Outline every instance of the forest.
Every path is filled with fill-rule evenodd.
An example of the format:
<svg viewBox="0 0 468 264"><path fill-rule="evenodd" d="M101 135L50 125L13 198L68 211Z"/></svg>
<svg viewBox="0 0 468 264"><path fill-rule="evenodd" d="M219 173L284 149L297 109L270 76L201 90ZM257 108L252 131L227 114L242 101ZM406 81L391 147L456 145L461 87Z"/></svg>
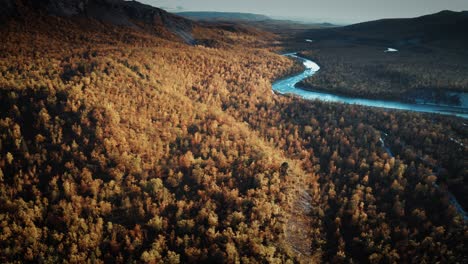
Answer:
<svg viewBox="0 0 468 264"><path fill-rule="evenodd" d="M436 47L408 47L396 52L384 52L386 48L382 46L333 44L328 41L322 43L314 43L308 47L301 54L317 62L321 67L321 71L300 83L300 87L305 89L323 91L360 98L387 99L408 102L413 102L418 99L424 100L431 103L440 103L456 105L460 104L460 98L449 95L445 92L467 92L468 82L468 67L466 63L468 56L464 51L460 52Z"/></svg>
<svg viewBox="0 0 468 264"><path fill-rule="evenodd" d="M197 44L191 45L145 31L82 19L68 19L40 14L32 14L21 20L12 20L0 27L0 153L0 262L5 263L397 263L467 263L466 246L468 231L465 218L450 201L450 192L455 195L464 208L468 208L466 176L468 168L468 126L459 118L306 100L272 93L271 83L278 79L302 71L301 63L280 55L282 47L270 44L278 40L278 35L243 26L235 27L196 25L192 30ZM456 79L460 87L465 87L466 79Z"/></svg>

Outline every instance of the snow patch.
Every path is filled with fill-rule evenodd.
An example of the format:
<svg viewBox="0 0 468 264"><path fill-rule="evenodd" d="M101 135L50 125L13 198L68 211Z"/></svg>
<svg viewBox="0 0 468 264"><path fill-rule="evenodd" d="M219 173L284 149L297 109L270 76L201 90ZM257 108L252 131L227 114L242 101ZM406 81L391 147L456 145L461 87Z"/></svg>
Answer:
<svg viewBox="0 0 468 264"><path fill-rule="evenodd" d="M388 49L383 52L398 52L398 50L393 48L386 48Z"/></svg>
<svg viewBox="0 0 468 264"><path fill-rule="evenodd" d="M314 71L318 71L320 68L320 66L315 63L314 62L309 60L305 60L304 63L303 63L306 68L311 70Z"/></svg>

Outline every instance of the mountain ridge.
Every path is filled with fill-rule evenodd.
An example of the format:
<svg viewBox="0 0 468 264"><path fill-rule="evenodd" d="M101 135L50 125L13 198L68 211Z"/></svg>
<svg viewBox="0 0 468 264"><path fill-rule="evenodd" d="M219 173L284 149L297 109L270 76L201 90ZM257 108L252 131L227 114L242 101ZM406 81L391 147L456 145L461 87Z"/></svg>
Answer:
<svg viewBox="0 0 468 264"><path fill-rule="evenodd" d="M191 19L196 20L216 20L214 21L222 20L220 21L229 20L252 21L258 21L271 20L271 18L265 15L259 14L250 13L234 12L218 12L212 11L214 12L208 11L189 11L185 12L179 12L175 14Z"/></svg>
<svg viewBox="0 0 468 264"><path fill-rule="evenodd" d="M31 1L33 0L1 0L0 2L5 8L0 13L4 21L17 17L23 17L27 16L31 13L38 13L43 15L47 15L63 17L84 17L119 26L125 26L143 29L150 27L159 31L166 31L174 35L184 42L191 44L195 42L191 32L195 26L195 22L173 14L161 9L135 1L111 0L61 0L57 1L45 0Z"/></svg>
<svg viewBox="0 0 468 264"><path fill-rule="evenodd" d="M464 29L468 28L468 11L457 12L445 10L440 12L413 18L401 18L383 19L359 23L338 28L310 30L302 35L301 38L322 39L332 39L355 43L391 44L397 46L411 46L431 43L463 45L468 43L468 37L464 33Z"/></svg>

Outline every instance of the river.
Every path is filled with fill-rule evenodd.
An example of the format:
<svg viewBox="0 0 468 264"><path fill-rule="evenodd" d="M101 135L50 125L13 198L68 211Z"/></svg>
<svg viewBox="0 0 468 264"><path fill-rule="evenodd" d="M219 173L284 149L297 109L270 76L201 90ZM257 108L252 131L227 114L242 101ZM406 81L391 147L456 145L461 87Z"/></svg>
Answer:
<svg viewBox="0 0 468 264"><path fill-rule="evenodd" d="M406 103L394 101L347 97L330 93L304 90L296 87L297 84L304 79L313 75L321 68L316 63L308 59L299 56L295 53L283 54L292 57L302 61L306 69L300 74L280 80L274 83L272 87L274 91L283 94L294 94L309 100L318 100L331 102L335 102L360 105L374 107L412 111L419 112L432 113L457 116L468 120L468 93L459 93L462 101L462 106L438 105L439 104Z"/></svg>
<svg viewBox="0 0 468 264"><path fill-rule="evenodd" d="M274 91L284 94L294 94L306 99L353 104L375 107L420 112L432 113L448 115L452 115L468 119L468 108L464 107L468 102L468 95L465 93L461 93L462 105L461 107L444 105L428 104L412 104L393 101L356 98L341 96L329 93L310 91L304 90L296 87L296 84L305 79L315 74L321 68L315 62L301 57L295 53L283 54L298 59L302 61L306 69L300 74L275 82L272 87ZM468 215L452 193L448 192L449 200L452 205L456 208L457 212L461 215L465 222L468 221ZM392 158L393 154L390 149L390 148L386 146L384 140L380 138L381 145ZM439 188L436 183L434 187Z"/></svg>

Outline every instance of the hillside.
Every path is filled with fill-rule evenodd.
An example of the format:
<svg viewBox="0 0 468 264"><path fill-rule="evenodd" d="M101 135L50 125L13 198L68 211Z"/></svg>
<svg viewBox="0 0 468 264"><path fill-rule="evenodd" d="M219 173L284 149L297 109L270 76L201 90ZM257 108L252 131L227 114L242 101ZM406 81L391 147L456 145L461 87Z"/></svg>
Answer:
<svg viewBox="0 0 468 264"><path fill-rule="evenodd" d="M197 12L179 12L176 14L190 19L197 20L220 21L259 21L270 20L270 18L264 15L247 13L223 12L215 12L199 11Z"/></svg>
<svg viewBox="0 0 468 264"><path fill-rule="evenodd" d="M466 173L466 126L457 118L308 101L272 93L271 84L274 80L302 71L302 65L278 54L279 49L270 44L279 37L259 30L233 30L220 25L193 24L192 35L195 40L217 45L193 45L151 29L128 14L137 27L111 23L83 14L65 16L35 9L26 4L0 27L0 241L0 263L277 263L396 263L461 263L466 262L466 221L450 201L447 185L454 184L460 188L456 194L466 207L464 177ZM390 155L382 143L383 137L396 155Z"/></svg>
<svg viewBox="0 0 468 264"><path fill-rule="evenodd" d="M468 27L468 11L461 12L443 11L438 13L415 18L401 19L386 19L361 23L348 26L321 30L312 30L302 35L301 37L313 39L330 40L338 40L349 43L354 43L376 45L389 45L399 47L430 44L439 45L447 45L460 47L468 44L468 37L464 30Z"/></svg>
<svg viewBox="0 0 468 264"><path fill-rule="evenodd" d="M135 1L113 0L62 0L58 1L48 0L20 0L16 1L8 0L1 0L0 3L7 7L2 11L6 13L1 17L14 19L18 17L25 17L30 12L35 12L39 9L43 14L68 17L94 19L109 24L129 27L142 30L148 30L161 36L168 38L177 39L189 43L194 43L192 32L195 25L192 21L167 12L161 9L139 3Z"/></svg>
<svg viewBox="0 0 468 264"><path fill-rule="evenodd" d="M444 11L439 13L408 19L388 19L368 22L342 27L310 30L305 33L299 33L291 38L292 45L298 50L302 50L304 55L314 60L322 66L322 70L316 75L304 81L299 85L304 89L325 91L348 96L378 99L388 99L406 102L425 101L429 103L438 103L460 105L461 101L459 96L451 96L453 92L468 92L468 63L468 53L465 47L468 45L468 38L465 30L468 26L468 12L458 12ZM313 43L305 43L304 39L312 39ZM393 52L387 52L390 47Z"/></svg>

